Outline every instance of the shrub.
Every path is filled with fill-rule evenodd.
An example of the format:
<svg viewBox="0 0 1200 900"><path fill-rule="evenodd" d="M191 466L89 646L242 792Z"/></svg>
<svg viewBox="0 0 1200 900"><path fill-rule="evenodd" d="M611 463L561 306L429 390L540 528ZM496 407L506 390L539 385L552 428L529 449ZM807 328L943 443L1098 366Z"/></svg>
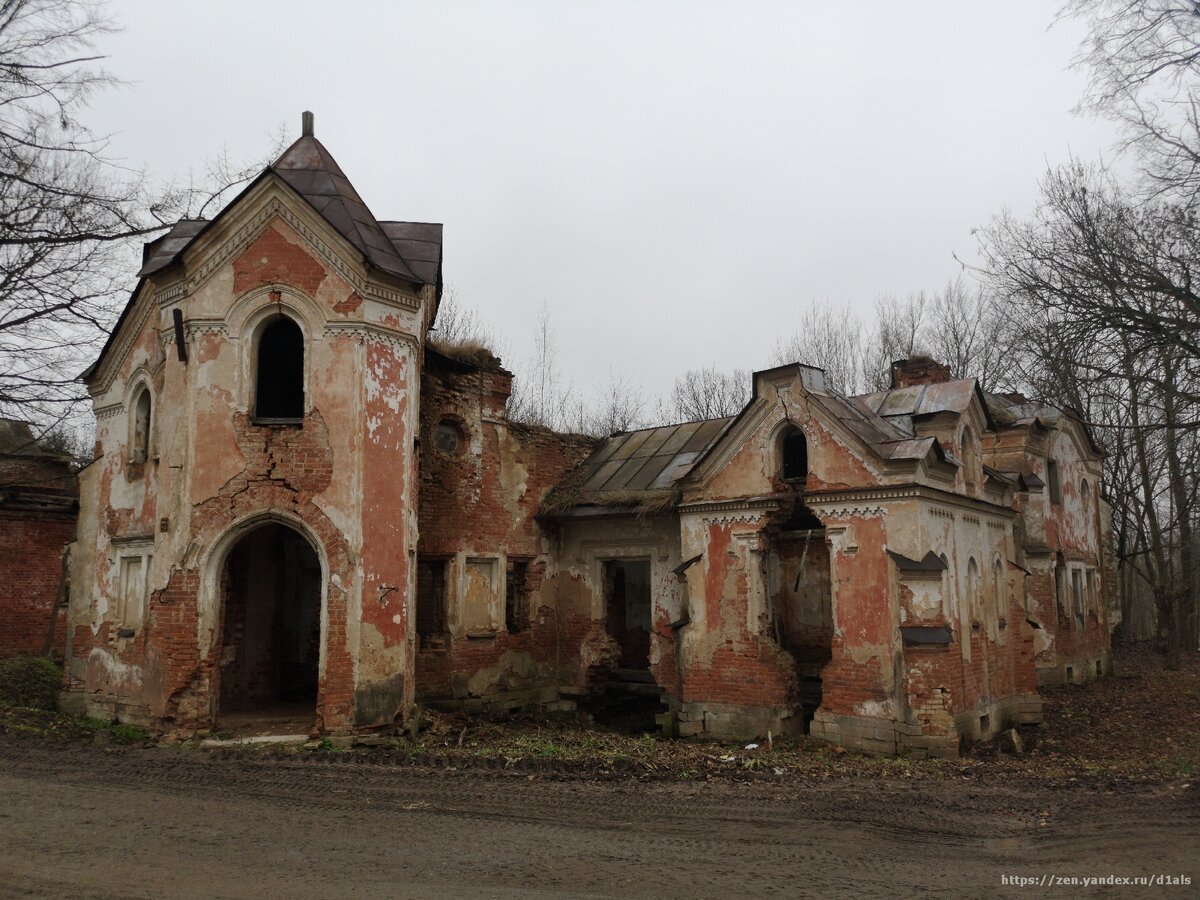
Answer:
<svg viewBox="0 0 1200 900"><path fill-rule="evenodd" d="M57 697L61 686L62 672L59 666L49 659L41 657L19 656L0 660L0 706L21 707L52 711L57 708Z"/></svg>

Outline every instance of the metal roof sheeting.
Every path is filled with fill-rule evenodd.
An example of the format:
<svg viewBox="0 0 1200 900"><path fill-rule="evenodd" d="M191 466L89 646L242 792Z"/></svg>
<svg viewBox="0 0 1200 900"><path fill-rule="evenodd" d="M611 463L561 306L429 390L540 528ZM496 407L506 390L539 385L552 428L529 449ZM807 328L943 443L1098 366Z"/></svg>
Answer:
<svg viewBox="0 0 1200 900"><path fill-rule="evenodd" d="M579 473L582 494L626 493L669 489L689 472L701 455L717 442L733 418L726 417L615 434L604 440L594 453L582 465Z"/></svg>

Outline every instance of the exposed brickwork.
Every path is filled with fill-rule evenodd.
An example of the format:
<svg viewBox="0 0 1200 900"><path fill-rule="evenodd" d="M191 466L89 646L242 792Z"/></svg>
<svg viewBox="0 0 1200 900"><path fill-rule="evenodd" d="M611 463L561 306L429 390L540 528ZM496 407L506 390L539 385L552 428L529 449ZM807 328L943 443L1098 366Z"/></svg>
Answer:
<svg viewBox="0 0 1200 900"><path fill-rule="evenodd" d="M0 454L0 622L0 656L16 654L42 654L48 643L53 656L61 657L66 647L66 610L54 611L64 573L63 554L75 535L77 485L66 461L34 452L27 454ZM49 635L52 618L55 624L54 635Z"/></svg>
<svg viewBox="0 0 1200 900"><path fill-rule="evenodd" d="M294 285L312 295L316 293L326 276L325 268L302 246L288 241L280 231L273 227L269 227L234 261L234 293L240 294L257 287L279 283Z"/></svg>
<svg viewBox="0 0 1200 900"><path fill-rule="evenodd" d="M502 369L469 366L429 353L422 380L419 522L419 557L454 559L460 556L522 560L529 566L523 589L528 603L523 630L511 634L503 627L469 637L463 628L449 632L417 655L417 691L426 700L477 708L518 705L555 691L560 681L559 659L579 660L580 647L595 623L560 622L554 603L539 600L546 566L545 536L535 517L544 495L590 452L595 441L505 421L512 376ZM447 604L468 603L460 590L444 599ZM471 611L461 610L449 620L464 621Z"/></svg>
<svg viewBox="0 0 1200 900"><path fill-rule="evenodd" d="M952 376L949 366L928 357L919 356L893 362L891 369L891 388L902 388L914 385L942 383L950 381Z"/></svg>
<svg viewBox="0 0 1200 900"><path fill-rule="evenodd" d="M45 646L63 571L62 556L68 544L75 538L75 512L58 515L0 508L0 596L0 619L4 624L0 631L0 656L19 654L41 654ZM60 612L51 646L53 655L61 656L65 647L66 615Z"/></svg>

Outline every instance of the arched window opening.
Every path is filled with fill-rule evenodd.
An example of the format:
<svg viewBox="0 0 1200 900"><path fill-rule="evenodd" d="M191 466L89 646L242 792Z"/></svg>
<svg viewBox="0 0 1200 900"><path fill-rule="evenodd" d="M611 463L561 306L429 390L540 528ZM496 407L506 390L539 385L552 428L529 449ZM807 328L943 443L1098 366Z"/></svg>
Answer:
<svg viewBox="0 0 1200 900"><path fill-rule="evenodd" d="M132 428L129 458L132 463L138 464L146 462L149 458L150 452L151 398L149 388L143 387L139 392L134 403Z"/></svg>
<svg viewBox="0 0 1200 900"><path fill-rule="evenodd" d="M802 431L794 428L784 436L782 443L782 478L787 481L803 481L808 475L808 451L806 438Z"/></svg>
<svg viewBox="0 0 1200 900"><path fill-rule="evenodd" d="M943 614L947 621L953 620L956 608L953 598L953 584L949 561L945 553L940 553L939 558L943 566L942 587L942 604Z"/></svg>
<svg viewBox="0 0 1200 900"><path fill-rule="evenodd" d="M964 482L967 493L972 494L976 493L977 477L977 470L980 469L976 447L976 439L973 431L969 428L965 428L962 437L962 455Z"/></svg>
<svg viewBox="0 0 1200 900"><path fill-rule="evenodd" d="M994 566L994 577L995 611L998 622L1003 622L1007 619L1006 594L1004 579L1004 566L1000 559L996 559Z"/></svg>
<svg viewBox="0 0 1200 900"><path fill-rule="evenodd" d="M980 619L980 575L978 565L973 557L968 561L967 580L968 602L973 626L978 626Z"/></svg>
<svg viewBox="0 0 1200 900"><path fill-rule="evenodd" d="M255 418L259 420L301 420L304 414L304 336L298 325L287 316L278 316L269 321L263 329L259 340L257 360Z"/></svg>

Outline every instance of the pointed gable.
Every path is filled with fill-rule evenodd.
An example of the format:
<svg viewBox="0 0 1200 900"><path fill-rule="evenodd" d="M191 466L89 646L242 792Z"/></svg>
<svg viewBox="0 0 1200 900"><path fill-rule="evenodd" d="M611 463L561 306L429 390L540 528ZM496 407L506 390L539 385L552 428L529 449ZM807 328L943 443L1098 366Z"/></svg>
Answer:
<svg viewBox="0 0 1200 900"><path fill-rule="evenodd" d="M342 236L358 250L371 265L389 274L417 284L428 283L416 274L397 249L326 148L311 134L304 134L287 149L269 168L294 190Z"/></svg>

